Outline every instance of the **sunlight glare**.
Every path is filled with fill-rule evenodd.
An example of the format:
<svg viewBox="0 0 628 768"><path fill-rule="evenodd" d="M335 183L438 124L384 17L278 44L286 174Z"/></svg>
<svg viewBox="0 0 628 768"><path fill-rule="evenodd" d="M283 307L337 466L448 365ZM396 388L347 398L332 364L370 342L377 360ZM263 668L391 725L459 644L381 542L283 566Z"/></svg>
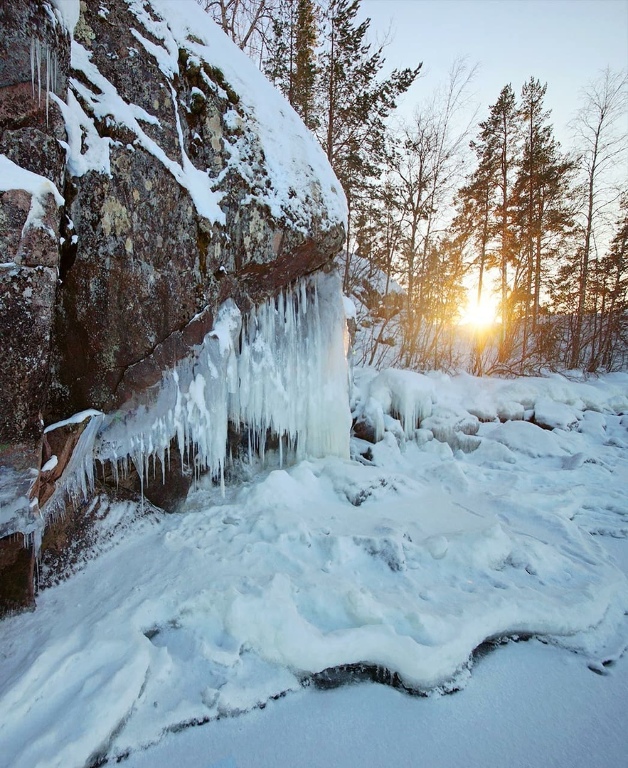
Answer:
<svg viewBox="0 0 628 768"><path fill-rule="evenodd" d="M485 294L479 303L475 297L469 296L467 304L461 315L460 324L485 329L498 322L497 311L497 300L491 295Z"/></svg>

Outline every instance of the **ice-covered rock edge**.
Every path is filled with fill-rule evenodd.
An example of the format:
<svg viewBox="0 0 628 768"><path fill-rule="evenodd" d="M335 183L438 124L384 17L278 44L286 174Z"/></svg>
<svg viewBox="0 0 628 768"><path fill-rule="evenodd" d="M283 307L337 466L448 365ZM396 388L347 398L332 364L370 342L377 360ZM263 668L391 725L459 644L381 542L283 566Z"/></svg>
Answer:
<svg viewBox="0 0 628 768"><path fill-rule="evenodd" d="M466 374L451 375L435 371L423 374L412 371L389 368L382 371L370 368L357 369L360 396L354 396L353 415L356 422L366 425L372 442L379 442L388 431L399 441L412 440L420 444L433 439L448 444L453 451L471 452L481 444L476 436L482 423L496 422L529 421L546 430L580 431L585 414L628 414L628 374L621 373L575 378L556 373L541 377L510 379L494 377L477 377Z"/></svg>
<svg viewBox="0 0 628 768"><path fill-rule="evenodd" d="M60 484L43 511L47 518L56 515L68 497L76 500L85 499L93 492L95 465L110 463L115 477L126 476L134 466L142 483L151 475L160 474L165 483L172 441L176 438L182 461L192 465L197 476L208 473L223 484L226 461L234 457L227 455L229 425L245 434L249 460L258 455L263 458L269 436L276 440L280 466L286 456L295 461L306 457L349 456L350 422L346 324L338 275L320 272L299 281L243 316L233 300L227 300L218 311L214 326L194 353L163 374L161 383L150 390L143 403L135 402L108 415L93 411L78 415L89 419ZM48 426L51 431L67 422Z"/></svg>

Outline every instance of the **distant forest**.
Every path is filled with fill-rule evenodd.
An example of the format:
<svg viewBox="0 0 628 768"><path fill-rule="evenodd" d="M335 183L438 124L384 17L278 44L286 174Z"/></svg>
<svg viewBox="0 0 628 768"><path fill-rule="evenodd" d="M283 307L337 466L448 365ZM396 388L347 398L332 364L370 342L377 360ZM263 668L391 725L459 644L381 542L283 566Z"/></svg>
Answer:
<svg viewBox="0 0 628 768"><path fill-rule="evenodd" d="M528 374L550 369L618 370L628 368L628 125L626 72L605 71L583 88L580 108L572 121L573 149L564 152L556 138L545 99L547 84L534 77L522 84L505 84L494 103L468 119L469 87L475 72L464 60L453 62L448 82L417 108L413 119L402 123L394 118L397 101L421 74L421 64L385 75L385 48L369 40L370 20L359 21L360 0L197 0L232 39L247 52L292 105L320 143L345 190L349 208L348 246L340 264L345 291L358 305L355 357L361 363L423 369L468 370L474 373ZM471 286L478 314L494 301L498 322L460 324Z"/></svg>

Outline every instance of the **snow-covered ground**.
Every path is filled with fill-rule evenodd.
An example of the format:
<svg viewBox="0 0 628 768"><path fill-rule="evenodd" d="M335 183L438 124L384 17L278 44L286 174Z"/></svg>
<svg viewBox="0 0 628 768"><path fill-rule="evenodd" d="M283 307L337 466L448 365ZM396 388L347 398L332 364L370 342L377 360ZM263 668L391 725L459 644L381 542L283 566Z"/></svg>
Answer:
<svg viewBox="0 0 628 768"><path fill-rule="evenodd" d="M391 688L369 683L328 691L306 690L270 703L267 707L236 718L227 718L170 735L154 748L133 753L124 768L168 768L179 763L189 768L276 768L282 766L317 768L340 766L367 768L505 768L624 768L628 751L628 735L625 724L628 683L628 664L622 662L603 677L591 673L578 658L561 649L533 642L504 645L476 665L471 683L460 695L413 698Z"/></svg>
<svg viewBox="0 0 628 768"><path fill-rule="evenodd" d="M133 506L116 503L102 525L115 532L101 553L72 578L40 594L37 611L0 624L0 763L15 767L81 766L130 754L127 765L245 766L250 765L622 765L627 740L618 718L625 711L628 581L604 542L607 537L616 556L625 557L628 528L628 374L576 382L558 376L508 381L390 371L358 371L354 406L384 438L375 445L353 440L353 461L332 458L302 461L294 467L267 470L225 491L209 485L196 487L183 514L150 513L132 523ZM340 680L372 674L431 696L422 699L370 684L325 693L304 685L313 679ZM511 644L479 659L472 654L485 640L515 635L543 639ZM206 721L210 724L177 733L183 726ZM465 687L451 698L437 693ZM511 762L496 745L513 750Z"/></svg>

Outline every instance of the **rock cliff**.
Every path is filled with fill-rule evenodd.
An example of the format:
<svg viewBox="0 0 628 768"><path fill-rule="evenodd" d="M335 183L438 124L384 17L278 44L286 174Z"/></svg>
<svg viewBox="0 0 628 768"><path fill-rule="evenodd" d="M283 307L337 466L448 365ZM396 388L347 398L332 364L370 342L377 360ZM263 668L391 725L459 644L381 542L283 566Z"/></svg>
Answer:
<svg viewBox="0 0 628 768"><path fill-rule="evenodd" d="M44 524L38 504L54 494L49 486L60 479L71 452L43 427L88 408L106 414L131 413L153 401L167 371L175 371L200 348L214 327L219 309L230 299L242 318L301 278L328 265L344 242L345 196L321 152L292 109L192 0L24 0L2 4L0 11L0 373L0 567L21 573L22 585L3 597L9 608L32 598L32 564ZM62 429L74 447L90 417ZM24 537L32 552L26 568L18 565L25 556L16 534Z"/></svg>

